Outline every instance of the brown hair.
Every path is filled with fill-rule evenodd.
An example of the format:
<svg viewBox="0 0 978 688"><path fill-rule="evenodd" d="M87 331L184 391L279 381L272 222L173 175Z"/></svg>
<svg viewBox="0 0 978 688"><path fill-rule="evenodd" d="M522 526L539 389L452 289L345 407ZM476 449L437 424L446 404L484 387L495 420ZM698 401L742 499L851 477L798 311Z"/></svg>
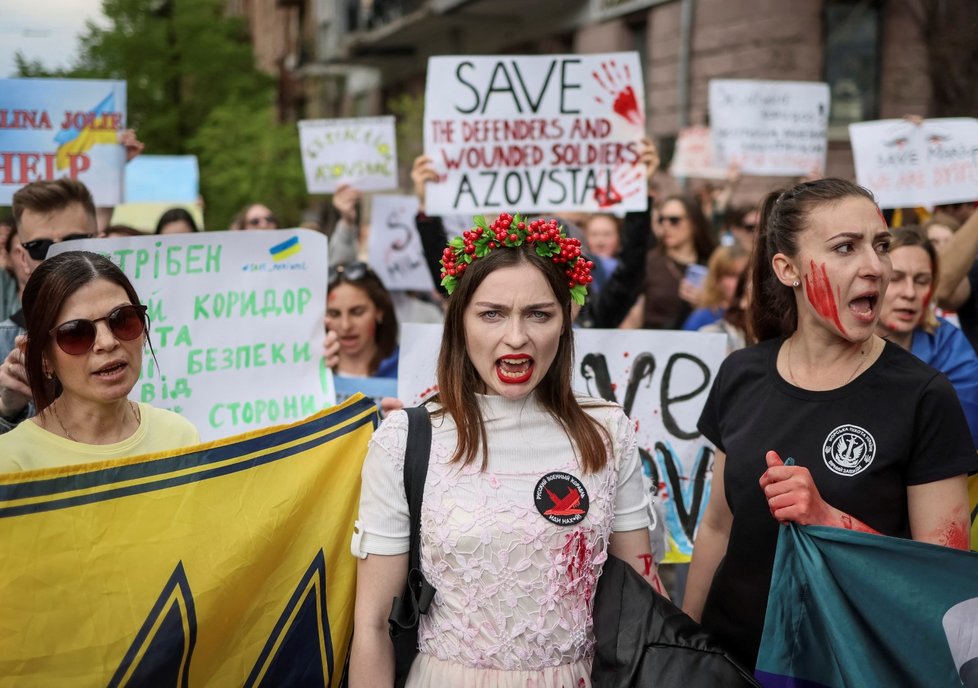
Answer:
<svg viewBox="0 0 978 688"><path fill-rule="evenodd" d="M759 219L761 235L755 243L751 263L752 294L748 320L748 331L756 342L791 334L797 328L798 308L793 291L778 280L772 268L773 257L780 253L792 258L798 253L797 236L808 228L808 216L815 209L836 203L849 197L862 197L876 204L873 196L867 189L840 178L825 178L801 183L783 191L770 192L762 201Z"/></svg>
<svg viewBox="0 0 978 688"><path fill-rule="evenodd" d="M692 237L697 257L697 263L705 264L712 254L717 245L715 233L710 222L705 215L700 204L685 195L676 194L666 197L659 206L660 211L669 201L677 201L683 205L687 220L689 221L692 229Z"/></svg>
<svg viewBox="0 0 978 688"><path fill-rule="evenodd" d="M932 274L932 285L937 285L939 276L937 252L933 244L927 237L922 228L914 225L909 225L893 230L890 246L890 253L899 248L906 247L920 247L926 252L929 258ZM928 333L933 334L939 324L936 316L930 308L926 308L921 318L919 325L925 329Z"/></svg>
<svg viewBox="0 0 978 688"><path fill-rule="evenodd" d="M952 233L956 233L961 226L961 223L955 218L943 212L935 212L922 226L922 230L925 235L931 226L940 225L944 226L950 229Z"/></svg>
<svg viewBox="0 0 978 688"><path fill-rule="evenodd" d="M397 346L398 322L390 293L373 270L361 263L365 273L356 279L350 279L345 269L355 264L342 264L330 270L329 290L341 284L348 284L363 291L382 315L382 319L375 331L375 339L377 350L369 363L371 375L375 374L383 361L392 355Z"/></svg>
<svg viewBox="0 0 978 688"><path fill-rule="evenodd" d="M434 415L446 413L452 417L457 427L458 444L451 461L470 465L482 447L482 470L486 468L488 439L475 391L483 388L483 382L468 356L464 318L466 309L478 287L495 270L525 264L532 265L543 274L554 294L560 309L563 323L555 358L536 390L540 403L561 426L580 454L583 471L593 473L604 467L608 460L604 440L608 439L605 429L583 410L572 389L571 375L573 362L573 334L571 326L571 300L566 276L560 267L535 253L531 243L517 247L495 250L468 265L449 300L437 369L438 394L434 398L442 406Z"/></svg>
<svg viewBox="0 0 978 688"><path fill-rule="evenodd" d="M43 354L54 341L51 331L58 325L57 321L65 301L79 289L92 282L103 279L118 285L124 290L133 305L141 305L138 295L126 275L109 259L94 253L82 251L67 251L44 261L33 271L24 289L22 300L27 329L27 345L25 359L25 369L37 411L41 412L53 402L60 392L55 380L47 380L44 375Z"/></svg>
<svg viewBox="0 0 978 688"><path fill-rule="evenodd" d="M740 276L745 270L736 271L737 263L746 263L750 256L745 249L737 243L729 246L720 246L711 256L708 265L708 272L703 284L702 298L700 300L700 307L711 308L728 307L728 297L721 288L721 280L724 276L731 275Z"/></svg>
<svg viewBox="0 0 978 688"><path fill-rule="evenodd" d="M47 214L64 209L75 203L81 204L93 227L97 225L95 205L91 193L83 183L69 178L52 179L32 182L22 187L13 195L12 206L15 222L20 226L23 213L28 210L40 214Z"/></svg>

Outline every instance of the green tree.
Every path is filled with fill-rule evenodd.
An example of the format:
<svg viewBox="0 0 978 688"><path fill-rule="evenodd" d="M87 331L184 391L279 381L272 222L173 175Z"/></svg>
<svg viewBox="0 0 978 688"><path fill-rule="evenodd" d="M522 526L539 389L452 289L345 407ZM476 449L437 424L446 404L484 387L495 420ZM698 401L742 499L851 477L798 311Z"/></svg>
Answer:
<svg viewBox="0 0 978 688"><path fill-rule="evenodd" d="M230 220L229 203L264 198L275 199L273 206L288 222L296 222L302 201L294 192L281 197L282 182L277 176L291 173L283 165L261 170L261 160L283 161L288 156L280 146L287 140L297 139L293 126L278 125L270 115L275 95L274 79L257 69L244 21L224 15L225 0L103 0L102 11L108 21L105 29L89 22L81 39L80 52L69 70L47 70L39 61L29 61L18 55L16 61L19 76L121 79L127 82L127 119L151 154L198 154L202 173L202 190L206 204L207 226L224 229ZM215 160L233 158L255 177L246 184L215 164ZM234 148L233 155L224 153L209 143L217 140ZM284 198L290 206L279 208L279 198ZM217 131L213 123L219 121L225 129ZM245 189L254 195L241 201Z"/></svg>

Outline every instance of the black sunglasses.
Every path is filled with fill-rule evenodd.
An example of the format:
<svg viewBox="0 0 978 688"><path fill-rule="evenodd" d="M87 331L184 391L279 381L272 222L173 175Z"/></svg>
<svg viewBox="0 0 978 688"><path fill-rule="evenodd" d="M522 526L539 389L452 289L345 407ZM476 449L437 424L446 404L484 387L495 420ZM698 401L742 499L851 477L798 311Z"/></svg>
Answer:
<svg viewBox="0 0 978 688"><path fill-rule="evenodd" d="M658 219L660 224L665 224L667 223L673 226L677 226L686 218L682 216L674 216L660 215Z"/></svg>
<svg viewBox="0 0 978 688"><path fill-rule="evenodd" d="M75 233L58 240L46 239L38 239L21 243L22 248L27 251L31 258L38 261L45 260L49 249L53 244L71 240L90 239L95 235L88 233Z"/></svg>
<svg viewBox="0 0 978 688"><path fill-rule="evenodd" d="M358 281L373 273L368 264L364 262L350 262L331 267L329 271L328 283L328 287L332 288L341 278L345 281L352 282Z"/></svg>
<svg viewBox="0 0 978 688"><path fill-rule="evenodd" d="M113 336L122 341L132 341L148 331L148 321L146 317L147 306L128 304L113 309L107 316L93 320L79 319L68 321L50 330L49 334L53 335L57 344L62 351L70 355L82 355L92 349L97 337L96 323L102 321L106 322Z"/></svg>

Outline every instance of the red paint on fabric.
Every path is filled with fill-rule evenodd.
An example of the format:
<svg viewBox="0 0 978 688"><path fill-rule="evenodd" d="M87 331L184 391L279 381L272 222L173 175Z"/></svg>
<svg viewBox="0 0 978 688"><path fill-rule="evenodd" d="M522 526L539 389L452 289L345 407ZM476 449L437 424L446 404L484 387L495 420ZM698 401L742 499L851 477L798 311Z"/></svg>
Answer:
<svg viewBox="0 0 978 688"><path fill-rule="evenodd" d="M650 554L643 554L638 556L639 559L643 561L644 566L642 576L649 576L652 571L653 556Z"/></svg>
<svg viewBox="0 0 978 688"><path fill-rule="evenodd" d="M847 334L840 320L835 298L832 292L832 286L827 276L825 264L817 267L813 259L810 264L811 272L805 275L806 296L816 311L823 317L833 322L842 334Z"/></svg>

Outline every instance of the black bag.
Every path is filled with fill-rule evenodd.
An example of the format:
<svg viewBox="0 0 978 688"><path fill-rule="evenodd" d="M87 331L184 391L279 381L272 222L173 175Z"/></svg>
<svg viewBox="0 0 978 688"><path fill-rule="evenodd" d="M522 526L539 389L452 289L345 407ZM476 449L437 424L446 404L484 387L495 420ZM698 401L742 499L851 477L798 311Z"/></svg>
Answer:
<svg viewBox="0 0 978 688"><path fill-rule="evenodd" d="M425 579L420 566L420 517L431 443L431 427L429 413L424 406L405 409L409 422L404 467L405 491L409 507L411 530L407 580L403 594L399 597L394 598L388 621L395 655L395 688L403 688L412 663L418 653L418 625L421 614L426 614L436 590Z"/></svg>
<svg viewBox="0 0 978 688"><path fill-rule="evenodd" d="M638 686L682 686L686 688L760 688L751 673L739 666L700 625L652 588L631 566L610 554L598 582L593 609L593 620L596 645L591 677L594 688L630 688Z"/></svg>

